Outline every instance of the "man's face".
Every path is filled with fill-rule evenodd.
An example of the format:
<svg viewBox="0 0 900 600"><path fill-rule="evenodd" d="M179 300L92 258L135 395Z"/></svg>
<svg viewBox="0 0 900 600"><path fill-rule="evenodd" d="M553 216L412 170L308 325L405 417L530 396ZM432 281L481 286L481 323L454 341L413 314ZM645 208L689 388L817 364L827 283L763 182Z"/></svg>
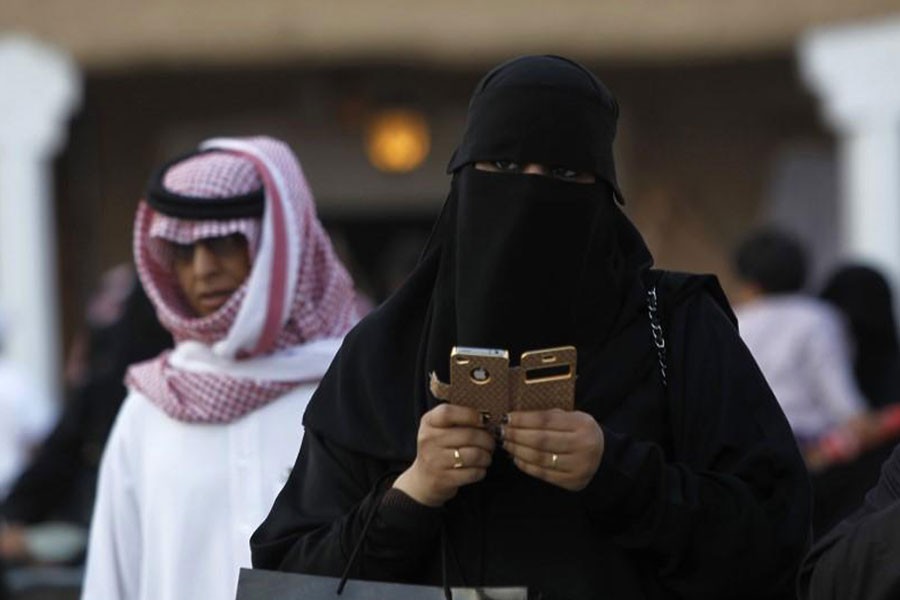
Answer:
<svg viewBox="0 0 900 600"><path fill-rule="evenodd" d="M243 283L250 273L251 265L246 238L241 233L227 236L201 239L192 244L183 244L171 243L174 255L173 267L179 286L191 309L200 317L208 316L220 308Z"/></svg>

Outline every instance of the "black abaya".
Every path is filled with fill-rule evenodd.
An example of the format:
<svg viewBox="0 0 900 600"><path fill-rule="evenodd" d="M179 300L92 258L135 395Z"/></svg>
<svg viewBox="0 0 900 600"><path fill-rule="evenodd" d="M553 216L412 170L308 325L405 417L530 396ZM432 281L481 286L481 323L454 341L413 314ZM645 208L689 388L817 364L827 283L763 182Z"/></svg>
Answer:
<svg viewBox="0 0 900 600"><path fill-rule="evenodd" d="M349 334L305 414L306 435L295 467L270 514L251 539L254 567L339 576L358 542L363 545L351 572L357 578L419 583L482 586L526 585L542 598L773 598L788 595L809 534L809 492L805 469L784 416L736 330L730 310L714 278L658 276L641 236L620 210L611 149L618 107L606 88L580 65L555 57L525 57L497 67L475 89L467 132L451 163L452 189L419 266L400 290ZM563 342L578 346L576 409L590 414L602 427L606 443L600 467L585 489L573 493L524 475L498 450L485 480L465 487L440 509L424 507L390 486L394 477L413 463L419 419L438 402L427 392L430 371L446 381L450 348L456 344L506 348L512 354ZM596 178L590 185L518 172L485 173L472 164L502 160L503 168L533 162L588 172ZM664 386L648 313L647 290L657 284L667 344L668 386Z"/></svg>

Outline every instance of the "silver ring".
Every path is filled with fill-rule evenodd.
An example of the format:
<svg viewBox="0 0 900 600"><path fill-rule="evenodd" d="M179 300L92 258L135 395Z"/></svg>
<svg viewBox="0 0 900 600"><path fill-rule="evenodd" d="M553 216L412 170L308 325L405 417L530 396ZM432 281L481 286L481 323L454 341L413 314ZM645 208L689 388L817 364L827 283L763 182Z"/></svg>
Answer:
<svg viewBox="0 0 900 600"><path fill-rule="evenodd" d="M557 453L553 453L551 457L551 468L553 469L557 469L558 465L558 461L559 457Z"/></svg>

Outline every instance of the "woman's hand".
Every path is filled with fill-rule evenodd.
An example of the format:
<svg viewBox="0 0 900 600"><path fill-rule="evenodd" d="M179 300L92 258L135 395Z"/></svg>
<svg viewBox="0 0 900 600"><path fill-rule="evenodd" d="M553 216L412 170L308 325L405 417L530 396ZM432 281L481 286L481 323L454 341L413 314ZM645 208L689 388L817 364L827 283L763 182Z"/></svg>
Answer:
<svg viewBox="0 0 900 600"><path fill-rule="evenodd" d="M587 486L599 467L604 451L604 437L602 429L592 416L584 412L554 409L545 411L512 412L508 416L508 422L502 429L503 448L508 451L519 469L532 476L568 490L577 491Z"/></svg>
<svg viewBox="0 0 900 600"><path fill-rule="evenodd" d="M398 477L393 486L402 491L421 504L434 507L440 506L455 496L460 487L479 481L484 478L491 461L495 443L493 436L485 429L480 412L471 408L448 404L441 404L424 414L420 422L417 441L417 455L412 465Z"/></svg>

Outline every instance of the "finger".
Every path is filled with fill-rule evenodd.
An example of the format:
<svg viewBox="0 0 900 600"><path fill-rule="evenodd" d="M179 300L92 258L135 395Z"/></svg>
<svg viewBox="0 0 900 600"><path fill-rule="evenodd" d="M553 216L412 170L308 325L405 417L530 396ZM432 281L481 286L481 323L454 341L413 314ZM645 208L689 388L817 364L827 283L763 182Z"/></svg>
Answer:
<svg viewBox="0 0 900 600"><path fill-rule="evenodd" d="M483 449L490 452L495 448L496 442L494 436L485 430L466 427L435 428L426 426L420 432L419 440L421 445L433 446L444 449L449 448L457 448L465 446L471 446Z"/></svg>
<svg viewBox="0 0 900 600"><path fill-rule="evenodd" d="M575 429L580 421L582 413L557 409L539 411L515 411L508 414L507 428L570 431Z"/></svg>
<svg viewBox="0 0 900 600"><path fill-rule="evenodd" d="M564 431L511 428L507 427L502 430L502 439L506 442L510 442L544 452L568 453L573 451L577 440L576 432L570 431Z"/></svg>
<svg viewBox="0 0 900 600"><path fill-rule="evenodd" d="M486 424L480 411L472 408L447 403L443 403L432 409L423 415L422 421L428 425L434 427L440 427L444 428L458 426L480 428L484 428Z"/></svg>
<svg viewBox="0 0 900 600"><path fill-rule="evenodd" d="M529 463L514 457L514 464L523 472L533 477L561 487L565 487L566 475L565 473L557 470L549 469Z"/></svg>
<svg viewBox="0 0 900 600"><path fill-rule="evenodd" d="M515 459L519 459L528 464L544 468L549 470L566 471L566 465L571 464L573 455L569 454L542 451L531 448L510 442L505 442L503 445L504 449Z"/></svg>
<svg viewBox="0 0 900 600"><path fill-rule="evenodd" d="M485 469L490 466L492 459L492 454L479 448L469 447L461 447L459 448L452 448L440 449L441 459L441 463L444 464L446 469L453 470L476 469Z"/></svg>

